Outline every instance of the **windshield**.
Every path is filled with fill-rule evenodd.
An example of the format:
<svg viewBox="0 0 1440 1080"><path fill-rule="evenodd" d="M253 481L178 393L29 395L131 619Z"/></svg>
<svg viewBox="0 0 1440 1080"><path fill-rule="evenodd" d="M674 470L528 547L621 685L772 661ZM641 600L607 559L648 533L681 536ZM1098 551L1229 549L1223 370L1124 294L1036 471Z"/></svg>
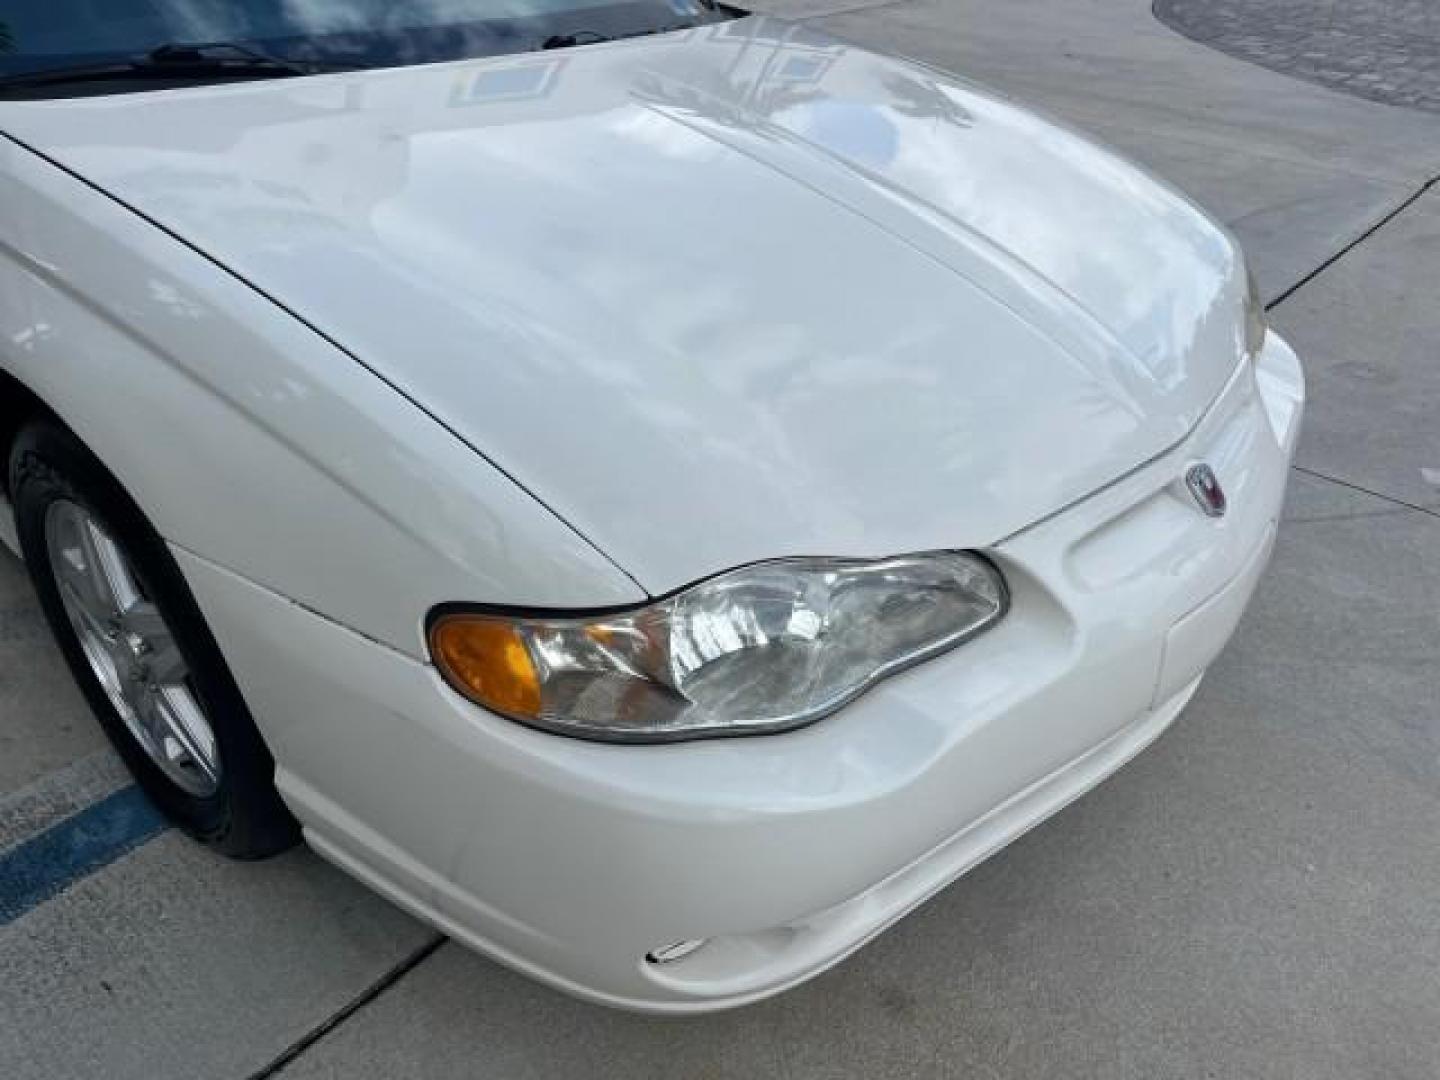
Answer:
<svg viewBox="0 0 1440 1080"><path fill-rule="evenodd" d="M345 67L389 67L560 47L690 27L740 14L709 0L282 0L0 0L0 80L19 81L46 73L45 93L72 95L154 88L122 78L96 78L96 66L137 63L166 46L221 44L246 51L235 55L307 65L289 71L265 70L258 64L198 65L171 77L174 82L200 82L294 74ZM90 70L72 86L54 78L56 72Z"/></svg>

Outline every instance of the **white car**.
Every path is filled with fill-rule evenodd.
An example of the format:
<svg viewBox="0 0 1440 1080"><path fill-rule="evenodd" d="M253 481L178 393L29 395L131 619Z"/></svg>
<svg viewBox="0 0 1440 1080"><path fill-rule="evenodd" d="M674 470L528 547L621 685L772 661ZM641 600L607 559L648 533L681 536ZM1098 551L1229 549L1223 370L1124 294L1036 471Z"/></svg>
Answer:
<svg viewBox="0 0 1440 1080"><path fill-rule="evenodd" d="M25 0L0 14L0 453L20 549L74 675L142 786L179 825L228 854L257 858L304 838L324 856L454 937L553 986L612 1006L680 1014L748 1003L814 976L1120 766L1174 721L1235 626L1270 554L1305 393L1295 354L1271 332L1233 238L1163 183L1070 132L970 83L778 21L682 0L198 5L149 0Z"/></svg>

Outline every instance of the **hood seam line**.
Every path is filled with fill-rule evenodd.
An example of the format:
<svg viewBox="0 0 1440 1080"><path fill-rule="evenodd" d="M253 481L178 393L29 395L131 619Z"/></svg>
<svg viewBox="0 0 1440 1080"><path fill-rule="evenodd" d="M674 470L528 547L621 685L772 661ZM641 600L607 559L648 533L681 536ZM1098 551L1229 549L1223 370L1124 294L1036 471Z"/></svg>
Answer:
<svg viewBox="0 0 1440 1080"><path fill-rule="evenodd" d="M0 137L49 164L114 204L134 215L202 258L223 273L266 300L277 310L301 325L344 355L468 449L536 503L640 590L644 597L653 598L650 590L600 546L534 491L425 405L347 347L269 292L195 243L137 207L60 161L7 131L0 130Z"/></svg>

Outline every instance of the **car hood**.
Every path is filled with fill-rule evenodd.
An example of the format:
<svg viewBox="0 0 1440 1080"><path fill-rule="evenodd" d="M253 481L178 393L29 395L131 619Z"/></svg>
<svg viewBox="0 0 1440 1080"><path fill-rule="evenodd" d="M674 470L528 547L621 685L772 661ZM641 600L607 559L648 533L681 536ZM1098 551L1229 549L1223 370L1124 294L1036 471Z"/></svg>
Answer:
<svg viewBox="0 0 1440 1080"><path fill-rule="evenodd" d="M655 38L480 61L109 97L3 105L0 127L194 246L336 342L554 509L654 594L753 559L802 554L863 556L991 544L1113 480L1183 438L1240 358L1241 272L1231 239L1178 195L1071 133L952 77L855 48L777 19L752 18Z"/></svg>

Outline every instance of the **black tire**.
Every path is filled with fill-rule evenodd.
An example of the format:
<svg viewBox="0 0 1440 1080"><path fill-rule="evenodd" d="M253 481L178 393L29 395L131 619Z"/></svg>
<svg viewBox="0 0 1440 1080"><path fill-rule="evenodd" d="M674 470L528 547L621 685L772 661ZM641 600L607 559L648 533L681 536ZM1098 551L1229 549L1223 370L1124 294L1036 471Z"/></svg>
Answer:
<svg viewBox="0 0 1440 1080"><path fill-rule="evenodd" d="M75 678L106 733L147 795L182 831L222 853L241 860L267 857L295 845L300 831L274 786L274 762L191 592L160 536L105 467L75 436L57 424L40 421L23 428L13 444L9 462L10 487L22 551L43 611ZM187 684L213 730L221 764L218 790L203 798L185 791L159 768L132 735L92 669L63 604L50 559L44 526L49 506L61 499L77 504L97 520L123 550L147 599L156 606L173 634L188 671Z"/></svg>

